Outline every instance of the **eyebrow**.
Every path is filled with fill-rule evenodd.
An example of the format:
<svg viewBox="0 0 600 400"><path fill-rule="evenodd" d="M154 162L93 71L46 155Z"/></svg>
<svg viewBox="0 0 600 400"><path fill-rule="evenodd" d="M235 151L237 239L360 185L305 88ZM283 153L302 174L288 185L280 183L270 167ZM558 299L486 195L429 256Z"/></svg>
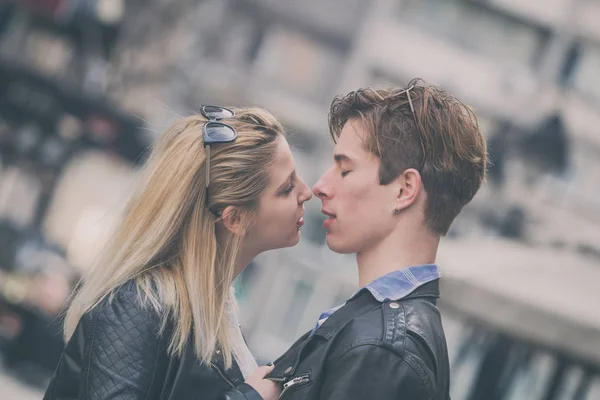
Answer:
<svg viewBox="0 0 600 400"><path fill-rule="evenodd" d="M353 160L351 158L344 154L339 153L334 155L334 159L336 163L349 162L353 162Z"/></svg>

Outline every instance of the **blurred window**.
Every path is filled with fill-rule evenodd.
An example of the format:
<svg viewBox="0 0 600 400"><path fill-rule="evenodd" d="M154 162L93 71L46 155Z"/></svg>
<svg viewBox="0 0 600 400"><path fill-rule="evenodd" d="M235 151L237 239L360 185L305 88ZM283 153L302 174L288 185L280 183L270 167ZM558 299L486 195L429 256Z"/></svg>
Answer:
<svg viewBox="0 0 600 400"><path fill-rule="evenodd" d="M597 399L600 392L600 379L595 375L590 376L583 363L574 358L556 353L551 349L542 349L536 345L482 326L475 325L452 314L444 314L444 321L451 364L452 379L451 390L451 398L491 398L495 396L508 400L542 400L550 397L555 400L569 400L577 398Z"/></svg>
<svg viewBox="0 0 600 400"><path fill-rule="evenodd" d="M508 395L507 399L514 400L527 398L533 400L542 399L546 391L548 386L551 382L552 375L557 365L557 359L552 355L545 352L536 352L530 356L526 363L519 368L518 373L514 374L514 380L507 382L508 388Z"/></svg>
<svg viewBox="0 0 600 400"><path fill-rule="evenodd" d="M232 75L236 79L248 73L255 86L264 87L267 92L290 92L295 99L328 103L338 85L339 73L351 42L349 36L338 31L342 28L352 33L356 30L356 24L349 22L363 17L359 10L366 6L362 1L356 0L345 2L334 0L319 2L313 0L314 8L303 2L261 0L263 1L238 1L235 7L227 7L224 2L208 1L201 7L204 11L199 17L203 22L199 27L197 56L199 63L214 62L221 67L209 77L212 83L221 81L226 85ZM332 16L326 11L330 9L341 9ZM339 17L341 22L332 22Z"/></svg>
<svg viewBox="0 0 600 400"><path fill-rule="evenodd" d="M91 266L106 242L120 221L121 214L134 188L135 171L123 160L99 151L91 151L86 153L82 153L65 167L61 176L55 187L49 207L45 217L43 228L45 236L51 241L66 249L69 263L84 270Z"/></svg>
<svg viewBox="0 0 600 400"><path fill-rule="evenodd" d="M38 200L42 191L42 185L38 177L30 171L14 167L0 171L0 218L9 221L17 227L24 228L31 224L35 215Z"/></svg>
<svg viewBox="0 0 600 400"><path fill-rule="evenodd" d="M281 26L274 26L267 32L262 46L258 52L255 67L258 75L274 87L296 92L298 96L317 101L329 100L331 93L337 86L337 78L342 67L343 55L339 53L333 48L309 39L304 35L287 29Z"/></svg>
<svg viewBox="0 0 600 400"><path fill-rule="evenodd" d="M573 63L573 67L569 68L571 75L569 81L572 88L583 94L594 98L600 101L600 76L597 71L600 71L600 45L589 41L583 41L575 44L576 51L569 53L568 58L564 63L567 64Z"/></svg>
<svg viewBox="0 0 600 400"><path fill-rule="evenodd" d="M38 30L32 30L28 35L24 51L18 54L26 55L28 61L44 73L50 75L61 75L66 71L74 56L74 48L72 43L64 37L46 31Z"/></svg>
<svg viewBox="0 0 600 400"><path fill-rule="evenodd" d="M402 76L398 76L383 70L379 68L374 68L370 74L370 80L369 84L373 87L379 89L383 89L393 87L404 87L408 83L409 79L405 79L406 77Z"/></svg>
<svg viewBox="0 0 600 400"><path fill-rule="evenodd" d="M448 338L450 343L455 342L455 348L451 351L456 354L453 358L451 366L452 371L451 398L468 398L474 386L477 373L480 370L485 349L484 346L485 335L480 331L475 329L470 329L466 324L461 333L460 338Z"/></svg>
<svg viewBox="0 0 600 400"><path fill-rule="evenodd" d="M255 59L257 49L261 46L266 26L262 20L251 15L246 15L239 12L235 12L226 15L222 25L211 30L205 27L200 38L204 49L203 51L205 56L214 58L221 62L238 66L243 68L251 64Z"/></svg>
<svg viewBox="0 0 600 400"><path fill-rule="evenodd" d="M600 207L600 182L592 171L596 171L600 169L600 153L597 147L588 145L588 143L582 142L580 143L574 143L573 148L569 173L565 175L566 183L566 190L565 197L573 204L580 202L586 203L596 207Z"/></svg>
<svg viewBox="0 0 600 400"><path fill-rule="evenodd" d="M399 10L400 17L404 22L416 25L441 37L446 38L465 48L507 61L515 61L526 65L535 66L549 38L549 32L545 29L523 21L515 16L507 14L493 8L489 5L473 0L405 0Z"/></svg>
<svg viewBox="0 0 600 400"><path fill-rule="evenodd" d="M301 20L305 20L315 25L323 27L333 33L343 35L350 35L357 30L357 26L364 13L368 0L306 0L301 2L296 0L261 0L259 1L270 6L278 11L291 15L296 19Z"/></svg>
<svg viewBox="0 0 600 400"><path fill-rule="evenodd" d="M600 376L596 376L592 381L588 389L587 396L583 399L586 400L595 400L600 399Z"/></svg>
<svg viewBox="0 0 600 400"><path fill-rule="evenodd" d="M559 386L556 394L554 397L555 400L568 400L577 399L576 395L577 391L581 384L582 380L584 377L584 371L582 367L575 366L567 369Z"/></svg>

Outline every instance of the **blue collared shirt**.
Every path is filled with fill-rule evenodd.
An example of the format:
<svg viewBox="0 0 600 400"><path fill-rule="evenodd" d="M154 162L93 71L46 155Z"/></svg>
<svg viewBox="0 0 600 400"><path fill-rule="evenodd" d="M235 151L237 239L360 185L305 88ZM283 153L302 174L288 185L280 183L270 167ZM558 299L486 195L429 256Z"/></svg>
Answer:
<svg viewBox="0 0 600 400"><path fill-rule="evenodd" d="M427 283L440 278L439 267L435 264L425 264L394 271L388 274L378 278L356 292L348 301L356 297L365 290L369 291L377 301L383 302L387 299L394 301L400 300L408 295L421 286ZM334 313L345 305L347 302L339 306L330 309L323 312L320 317L310 336Z"/></svg>

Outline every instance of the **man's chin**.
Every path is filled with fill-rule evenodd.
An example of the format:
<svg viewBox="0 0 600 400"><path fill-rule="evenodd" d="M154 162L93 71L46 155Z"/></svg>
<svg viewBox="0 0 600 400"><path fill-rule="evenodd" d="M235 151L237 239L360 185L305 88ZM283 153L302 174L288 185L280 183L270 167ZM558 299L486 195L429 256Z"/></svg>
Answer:
<svg viewBox="0 0 600 400"><path fill-rule="evenodd" d="M353 246L349 246L348 243L341 238L337 238L330 236L332 235L327 235L326 240L327 245L329 249L337 253L342 254L348 254L355 253L356 251Z"/></svg>

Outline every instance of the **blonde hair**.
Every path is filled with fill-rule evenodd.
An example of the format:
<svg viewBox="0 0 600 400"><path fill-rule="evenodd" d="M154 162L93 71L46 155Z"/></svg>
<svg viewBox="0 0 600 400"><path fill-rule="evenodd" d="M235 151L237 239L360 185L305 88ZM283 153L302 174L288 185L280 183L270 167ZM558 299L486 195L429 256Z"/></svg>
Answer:
<svg viewBox="0 0 600 400"><path fill-rule="evenodd" d="M169 322L174 328L168 350L170 354L181 354L189 337L193 335L195 352L199 360L208 365L217 346L222 350L227 368L232 365L233 339L235 334L227 316L230 307L236 308L231 288L235 273L235 262L242 238L228 232L222 241L217 241L216 224L223 209L230 205L237 206L241 219L247 228L251 223L261 195L269 182L269 171L276 154L276 138L284 133L282 126L271 114L260 108L236 110L236 116L223 121L236 129L239 137L232 143L211 145L210 182L208 191L205 187L205 153L202 136L202 128L206 120L201 114L179 120L163 134L154 147L144 170L144 184L129 203L122 222L89 276L74 295L65 319L65 336L67 340L71 337L81 317L126 282L133 279L137 285L141 305L152 307L162 318L161 333Z"/></svg>

